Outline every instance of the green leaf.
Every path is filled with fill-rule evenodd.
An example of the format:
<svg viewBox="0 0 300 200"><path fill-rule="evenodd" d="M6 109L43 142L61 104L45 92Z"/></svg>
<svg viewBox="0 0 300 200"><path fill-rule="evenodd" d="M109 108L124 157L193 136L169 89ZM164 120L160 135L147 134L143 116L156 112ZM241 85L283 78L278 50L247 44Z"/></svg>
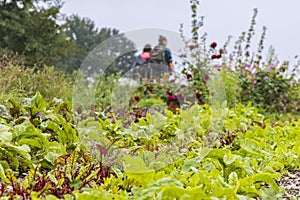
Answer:
<svg viewBox="0 0 300 200"><path fill-rule="evenodd" d="M198 167L198 166L201 162L211 151L212 150L208 148L204 148L203 150L202 148L195 158L190 159L186 161L185 162L182 167L182 172L186 172L190 171L191 167L199 168Z"/></svg>
<svg viewBox="0 0 300 200"><path fill-rule="evenodd" d="M32 98L30 102L31 104L31 114L32 116L35 115L40 112L45 112L47 107L47 105L43 99L40 93L38 91L33 98Z"/></svg>
<svg viewBox="0 0 300 200"><path fill-rule="evenodd" d="M123 165L125 172L136 173L147 173L152 171L154 170L149 170L147 166L145 164L143 160L139 157L133 157L129 155L127 155L123 157L124 162Z"/></svg>
<svg viewBox="0 0 300 200"><path fill-rule="evenodd" d="M30 139L24 138L25 139L20 139L18 142L19 145L23 145L24 144L35 147L40 148L44 147L42 145L38 140L34 139Z"/></svg>
<svg viewBox="0 0 300 200"><path fill-rule="evenodd" d="M67 154L66 149L63 145L64 144L59 143L55 141L51 142L50 141L49 147L49 151L45 156L44 158L53 165L54 165L56 159L60 156Z"/></svg>
<svg viewBox="0 0 300 200"><path fill-rule="evenodd" d="M2 180L7 183L9 183L9 180L6 176L5 171L1 163L0 166L0 176L1 180Z"/></svg>
<svg viewBox="0 0 300 200"><path fill-rule="evenodd" d="M16 183L17 181L17 179L13 171L13 170L10 169L6 169L5 172L6 176L9 180L10 183Z"/></svg>
<svg viewBox="0 0 300 200"><path fill-rule="evenodd" d="M140 157L131 157L130 155L126 155L123 159L124 161L123 165L124 169L124 175L128 177L129 179L133 179L139 182L145 186L151 182L154 176L155 172L156 171L152 170L148 169L148 168Z"/></svg>
<svg viewBox="0 0 300 200"><path fill-rule="evenodd" d="M242 149L243 149L249 153L254 154L252 155L256 155L260 157L264 157L264 155L262 151L261 152L261 147L260 147L258 142L252 139L246 138L243 140L242 140L240 145Z"/></svg>
<svg viewBox="0 0 300 200"><path fill-rule="evenodd" d="M238 174L235 172L231 172L229 175L228 179L228 183L233 186L236 185L236 184L238 180Z"/></svg>
<svg viewBox="0 0 300 200"><path fill-rule="evenodd" d="M47 184L40 190L36 192L31 192L31 198L34 200L39 200L41 195L42 194L46 191L50 190L50 189L54 187L49 183L45 183Z"/></svg>
<svg viewBox="0 0 300 200"><path fill-rule="evenodd" d="M47 200L59 200L59 198L53 195L46 195L44 199ZM39 197L37 200L40 199ZM65 198L65 197L64 196L64 198Z"/></svg>
<svg viewBox="0 0 300 200"><path fill-rule="evenodd" d="M234 191L237 192L238 192L239 189L245 187L249 189L248 186L252 186L254 183L259 182L266 183L270 185L273 189L275 192L279 192L280 190L279 186L277 184L274 180L274 178L278 178L281 176L278 174L263 173L259 173L252 176L240 179L238 181L235 187ZM255 191L256 191L258 192L259 191L255 189Z"/></svg>
<svg viewBox="0 0 300 200"><path fill-rule="evenodd" d="M224 155L223 160L226 165L230 165L231 164L238 159L240 159L240 156L232 154L233 153L229 152Z"/></svg>
<svg viewBox="0 0 300 200"><path fill-rule="evenodd" d="M63 178L62 176L58 181L57 185L60 186L62 186L65 180L64 176Z"/></svg>
<svg viewBox="0 0 300 200"><path fill-rule="evenodd" d="M161 199L170 199L193 200L203 199L207 199L208 196L207 195L203 190L203 189L199 187L191 188L186 189L177 187L174 185L166 187L164 185L161 189L162 191L158 194L158 198Z"/></svg>
<svg viewBox="0 0 300 200"><path fill-rule="evenodd" d="M31 157L29 153L27 152L31 149L27 147L23 145L24 146L15 146L11 144L8 143L2 144L3 148L5 148L10 151L11 151L15 154L20 156L25 159L24 161L29 164L31 159Z"/></svg>
<svg viewBox="0 0 300 200"><path fill-rule="evenodd" d="M84 183L80 180L76 179L77 180L72 181L70 185L72 187L76 190L81 188L82 187L82 183Z"/></svg>
<svg viewBox="0 0 300 200"><path fill-rule="evenodd" d="M0 141L7 142L8 142L12 141L13 135L13 133L9 131L12 129L8 126L3 124L0 124Z"/></svg>

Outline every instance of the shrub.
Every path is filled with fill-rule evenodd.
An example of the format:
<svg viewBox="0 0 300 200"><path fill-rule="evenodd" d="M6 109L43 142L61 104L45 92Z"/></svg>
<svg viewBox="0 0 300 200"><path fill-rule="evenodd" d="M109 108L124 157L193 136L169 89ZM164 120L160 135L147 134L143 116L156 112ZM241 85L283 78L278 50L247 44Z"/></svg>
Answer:
<svg viewBox="0 0 300 200"><path fill-rule="evenodd" d="M70 99L72 90L70 89L72 85L72 81L71 77L51 67L44 66L43 68L32 68L26 67L19 65L9 65L1 67L0 76L0 96L1 100L7 99L12 97L20 100L22 96L23 97L28 97L33 96L38 90L46 101L52 100L55 96L57 98Z"/></svg>

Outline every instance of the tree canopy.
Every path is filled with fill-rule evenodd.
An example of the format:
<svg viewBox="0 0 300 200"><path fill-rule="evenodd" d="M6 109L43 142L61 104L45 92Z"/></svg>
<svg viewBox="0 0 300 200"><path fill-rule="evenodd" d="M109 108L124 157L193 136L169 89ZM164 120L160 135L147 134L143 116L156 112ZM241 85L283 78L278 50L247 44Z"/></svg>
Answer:
<svg viewBox="0 0 300 200"><path fill-rule="evenodd" d="M13 54L17 54L23 57L26 66L31 66L38 64L51 66L53 65L69 73L78 70L85 58L95 47L105 40L109 38L120 34L118 30L113 28L97 28L95 24L91 19L74 15L67 17L60 12L63 4L62 0L0 0L0 53ZM130 52L126 56L122 55L108 67L106 73L111 74L119 71L124 72L129 69L134 59L134 52ZM110 54L115 55L119 54L119 46L128 47L128 49L134 49L134 44L129 40L122 36L110 50Z"/></svg>
<svg viewBox="0 0 300 200"><path fill-rule="evenodd" d="M63 31L64 26L59 24L60 10L62 3L58 0L53 1L45 0L13 0L9 1L3 0L0 3L0 48L9 53L14 53L18 52L18 54L23 55L25 59L25 64L30 66L39 63L49 65L54 65L61 59L68 54L74 45L66 36Z"/></svg>
<svg viewBox="0 0 300 200"><path fill-rule="evenodd" d="M107 53L107 56L117 55L120 51L120 47L126 47L129 49L134 49L134 44L129 40L120 34L118 30L113 28L102 28L100 29L96 27L94 22L90 19L85 17L81 17L77 15L73 15L68 17L66 21L66 25L65 34L69 37L71 41L74 41L76 45L74 51L70 54L58 64L58 66L68 72L79 69L79 68L84 60L93 49L107 39L114 36L118 36L121 40L112 41L115 43L110 47L108 52L101 52L103 53ZM130 68L134 59L134 52L131 52L125 55L121 55L112 63L107 67L106 74L109 74L119 72L124 72ZM102 51L99 48L95 51Z"/></svg>

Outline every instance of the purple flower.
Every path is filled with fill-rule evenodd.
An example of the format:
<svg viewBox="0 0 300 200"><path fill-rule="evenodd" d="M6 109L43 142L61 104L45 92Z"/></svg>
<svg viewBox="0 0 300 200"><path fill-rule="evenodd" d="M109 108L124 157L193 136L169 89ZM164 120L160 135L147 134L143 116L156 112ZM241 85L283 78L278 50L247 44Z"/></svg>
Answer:
<svg viewBox="0 0 300 200"><path fill-rule="evenodd" d="M184 97L182 93L181 93L177 95L178 100L180 101L184 101Z"/></svg>
<svg viewBox="0 0 300 200"><path fill-rule="evenodd" d="M268 68L268 72L272 72L273 69L270 67Z"/></svg>
<svg viewBox="0 0 300 200"><path fill-rule="evenodd" d="M292 88L293 84L293 81L290 81L290 85Z"/></svg>
<svg viewBox="0 0 300 200"><path fill-rule="evenodd" d="M115 122L114 118L112 117L109 118L110 122L110 123L114 124Z"/></svg>
<svg viewBox="0 0 300 200"><path fill-rule="evenodd" d="M35 114L35 117L38 118L42 117L43 116L43 112L37 112L39 113Z"/></svg>
<svg viewBox="0 0 300 200"><path fill-rule="evenodd" d="M264 79L266 81L269 79L268 76L265 76Z"/></svg>
<svg viewBox="0 0 300 200"><path fill-rule="evenodd" d="M246 67L248 69L250 69L251 65L252 64L247 64Z"/></svg>
<svg viewBox="0 0 300 200"><path fill-rule="evenodd" d="M205 82L206 81L209 79L209 75L208 74L204 74L203 79L204 77Z"/></svg>
<svg viewBox="0 0 300 200"><path fill-rule="evenodd" d="M232 59L233 58L233 54L229 54L229 58Z"/></svg>
<svg viewBox="0 0 300 200"><path fill-rule="evenodd" d="M257 82L256 78L253 82L253 84L256 84Z"/></svg>
<svg viewBox="0 0 300 200"><path fill-rule="evenodd" d="M217 70L220 71L222 67L220 64L217 66Z"/></svg>
<svg viewBox="0 0 300 200"><path fill-rule="evenodd" d="M265 62L260 63L263 65L265 65Z"/></svg>
<svg viewBox="0 0 300 200"><path fill-rule="evenodd" d="M279 102L280 106L283 107L284 107L284 104L281 102Z"/></svg>

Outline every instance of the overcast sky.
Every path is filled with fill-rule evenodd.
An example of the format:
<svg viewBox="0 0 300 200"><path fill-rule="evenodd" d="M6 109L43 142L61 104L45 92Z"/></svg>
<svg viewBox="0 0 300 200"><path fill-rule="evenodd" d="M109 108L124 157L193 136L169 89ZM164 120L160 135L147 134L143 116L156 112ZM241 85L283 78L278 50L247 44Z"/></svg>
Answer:
<svg viewBox="0 0 300 200"><path fill-rule="evenodd" d="M249 28L254 8L258 8L258 12L256 30L256 37L259 38L263 26L267 26L267 33L265 43L266 51L271 44L275 49L280 60L286 59L293 60L294 56L300 54L300 0L205 0L200 0L199 15L206 17L204 26L201 30L208 33L208 42L215 41L221 45L226 41L229 35L233 36L232 44L236 41L241 32L245 31ZM191 14L189 0L150 0L146 1L134 0L66 0L61 12L68 15L75 14L92 19L99 28L107 27L108 28L115 28L123 32L146 28L169 29L167 30L178 32L182 22L184 25L185 35L189 37ZM256 43L253 43L254 47L258 47Z"/></svg>

